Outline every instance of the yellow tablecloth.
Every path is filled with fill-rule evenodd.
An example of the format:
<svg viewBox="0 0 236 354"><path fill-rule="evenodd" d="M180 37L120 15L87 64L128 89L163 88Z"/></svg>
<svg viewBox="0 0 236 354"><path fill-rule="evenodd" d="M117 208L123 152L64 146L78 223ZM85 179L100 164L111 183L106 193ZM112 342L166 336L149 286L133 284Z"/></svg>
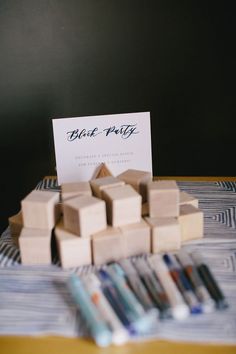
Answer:
<svg viewBox="0 0 236 354"><path fill-rule="evenodd" d="M13 353L22 354L41 354L45 353L52 354L79 354L107 354L138 354L142 353L149 354L222 354L236 354L236 346L223 346L208 344L210 345L204 345L184 343L179 343L163 341L153 341L131 344L127 344L123 346L119 347L112 346L107 348L99 348L92 342L80 339L70 339L55 337L34 338L24 337L2 337L0 340L0 350L1 354L9 354Z"/></svg>

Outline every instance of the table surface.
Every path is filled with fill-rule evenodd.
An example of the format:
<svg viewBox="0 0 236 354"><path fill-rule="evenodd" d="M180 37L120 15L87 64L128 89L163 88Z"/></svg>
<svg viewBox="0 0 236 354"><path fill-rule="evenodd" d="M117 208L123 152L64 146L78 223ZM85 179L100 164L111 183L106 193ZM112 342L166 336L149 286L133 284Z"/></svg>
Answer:
<svg viewBox="0 0 236 354"><path fill-rule="evenodd" d="M188 343L180 342L181 343L159 340L137 343L130 343L120 347L112 346L108 348L98 348L92 341L83 339L58 337L26 337L2 336L0 339L0 350L1 354L9 354L13 353L22 354L26 354L30 353L37 354L47 353L54 354L68 353L97 354L117 354L137 354L141 353L150 354L155 353L174 354L185 354L189 353L194 354L214 354L236 354L236 346L228 345L222 345L211 343L207 344L209 345L203 344ZM174 179L180 181L232 181L236 181L236 177L228 177L224 176L218 177L214 176L208 177L193 177L195 176L187 177L182 176L176 177L162 176L157 179Z"/></svg>

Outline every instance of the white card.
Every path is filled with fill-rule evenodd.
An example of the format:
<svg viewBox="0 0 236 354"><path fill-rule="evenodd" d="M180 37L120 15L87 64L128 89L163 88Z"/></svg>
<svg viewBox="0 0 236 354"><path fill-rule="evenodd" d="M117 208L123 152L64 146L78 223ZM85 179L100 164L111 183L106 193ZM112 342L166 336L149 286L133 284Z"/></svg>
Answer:
<svg viewBox="0 0 236 354"><path fill-rule="evenodd" d="M68 118L53 119L53 130L58 182L59 184L80 181L87 181L93 178L95 172L101 163L105 163L113 175L115 176L128 169L135 169L152 172L151 134L150 125L150 112L142 112L140 113L135 113L108 115Z"/></svg>

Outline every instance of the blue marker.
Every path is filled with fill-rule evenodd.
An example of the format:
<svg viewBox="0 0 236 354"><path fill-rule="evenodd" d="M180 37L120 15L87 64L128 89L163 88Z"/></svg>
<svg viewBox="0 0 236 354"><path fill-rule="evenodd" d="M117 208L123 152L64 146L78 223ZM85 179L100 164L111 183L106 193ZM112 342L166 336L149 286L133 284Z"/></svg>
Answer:
<svg viewBox="0 0 236 354"><path fill-rule="evenodd" d="M169 255L165 254L163 257L169 269L171 275L173 279L176 283L184 298L190 309L191 314L197 314L202 313L202 307L194 293L192 289L191 285L185 275L183 270L179 264L175 256L169 254Z"/></svg>
<svg viewBox="0 0 236 354"><path fill-rule="evenodd" d="M104 321L100 316L95 306L90 299L90 298L78 276L72 274L69 279L68 284L71 294L75 302L78 306L83 316L87 323L92 336L98 346L105 347L112 343L112 334Z"/></svg>
<svg viewBox="0 0 236 354"><path fill-rule="evenodd" d="M116 313L118 317L122 323L128 331L130 335L134 335L136 334L136 330L134 328L125 307L119 296L109 275L105 270L99 270L98 275L101 281L101 287L104 294Z"/></svg>

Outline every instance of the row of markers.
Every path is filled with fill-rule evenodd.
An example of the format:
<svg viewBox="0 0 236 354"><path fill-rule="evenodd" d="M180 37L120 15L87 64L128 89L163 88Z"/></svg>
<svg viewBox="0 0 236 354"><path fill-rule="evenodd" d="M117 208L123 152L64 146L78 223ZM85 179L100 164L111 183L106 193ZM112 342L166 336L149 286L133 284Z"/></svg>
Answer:
<svg viewBox="0 0 236 354"><path fill-rule="evenodd" d="M179 320L187 318L190 314L194 315L204 313L209 313L217 309L222 310L228 306L225 296L214 278L209 268L204 262L199 253L189 254L182 250L178 254L153 255L149 257L139 257L135 259L123 259L117 263L113 262L96 272L79 277L74 274L70 276L68 285L73 298L87 324L90 333L97 345L104 347L111 344L120 345L126 342L132 336L136 336L147 333L157 323L158 319L165 319L172 318Z"/></svg>

